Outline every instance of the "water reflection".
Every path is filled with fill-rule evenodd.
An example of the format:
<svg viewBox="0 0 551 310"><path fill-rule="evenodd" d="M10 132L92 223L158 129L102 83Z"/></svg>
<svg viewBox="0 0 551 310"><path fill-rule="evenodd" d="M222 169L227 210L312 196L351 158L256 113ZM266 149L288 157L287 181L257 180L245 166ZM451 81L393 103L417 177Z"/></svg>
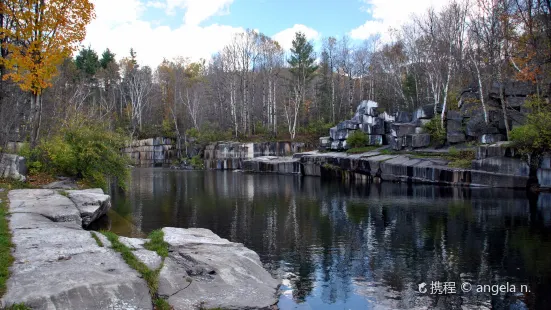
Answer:
<svg viewBox="0 0 551 310"><path fill-rule="evenodd" d="M113 191L114 212L103 225L120 234L135 236L163 226L208 228L225 238L242 243L259 253L262 260L271 271L284 278L279 305L281 309L450 309L493 308L504 309L525 304L529 309L546 309L551 300L547 293L551 291L551 198L547 195L528 197L524 191L476 189L399 184L345 185L338 182L324 182L317 178L274 175L254 175L230 172L200 172L153 169L134 169L130 191L124 195ZM459 284L466 281L475 284L527 284L531 290L527 293L502 294L462 293ZM456 282L458 294L446 295L422 294L418 292L418 283L431 281Z"/></svg>

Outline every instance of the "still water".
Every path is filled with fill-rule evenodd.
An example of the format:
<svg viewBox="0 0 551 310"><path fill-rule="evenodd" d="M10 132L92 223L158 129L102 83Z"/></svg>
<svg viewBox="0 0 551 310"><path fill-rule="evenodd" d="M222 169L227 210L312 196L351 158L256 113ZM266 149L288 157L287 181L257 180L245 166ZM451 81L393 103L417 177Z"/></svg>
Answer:
<svg viewBox="0 0 551 310"><path fill-rule="evenodd" d="M208 228L224 238L241 243L257 252L268 270L283 279L278 307L285 309L551 309L551 194L529 196L523 191L457 188L428 185L384 184L348 184L323 180L319 178L215 171L178 171L159 169L133 169L130 190L124 194L113 191L113 210L103 222L103 226L121 235L139 236L164 226Z"/></svg>

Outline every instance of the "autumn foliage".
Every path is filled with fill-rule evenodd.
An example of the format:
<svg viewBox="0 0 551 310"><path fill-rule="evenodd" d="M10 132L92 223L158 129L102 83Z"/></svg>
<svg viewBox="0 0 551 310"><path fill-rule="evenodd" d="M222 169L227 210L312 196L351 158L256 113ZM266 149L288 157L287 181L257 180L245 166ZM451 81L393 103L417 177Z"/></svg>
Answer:
<svg viewBox="0 0 551 310"><path fill-rule="evenodd" d="M9 70L3 78L12 80L18 84L22 90L30 92L35 95L39 95L45 88L49 87L52 77L56 75L58 65L78 48L78 44L85 38L86 27L94 17L94 5L88 0L30 0L26 1L14 0L5 0L0 3L0 14L9 18L11 22L8 26L4 25L0 29L0 39L11 38L3 41L3 47L9 51L8 57L0 59L2 65Z"/></svg>

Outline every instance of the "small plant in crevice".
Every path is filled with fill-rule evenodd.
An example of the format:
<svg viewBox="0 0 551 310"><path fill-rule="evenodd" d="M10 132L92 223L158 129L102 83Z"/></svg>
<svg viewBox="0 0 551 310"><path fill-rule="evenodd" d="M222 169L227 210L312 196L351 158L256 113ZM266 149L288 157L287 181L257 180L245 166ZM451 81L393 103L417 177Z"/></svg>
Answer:
<svg viewBox="0 0 551 310"><path fill-rule="evenodd" d="M97 233L91 232L90 233L91 235L94 239L99 247L104 247L104 244L103 243L96 234Z"/></svg>
<svg viewBox="0 0 551 310"><path fill-rule="evenodd" d="M168 243L164 241L164 234L162 230L153 230L148 236L149 241L144 244L144 247L149 250L154 251L160 256L164 258L168 256Z"/></svg>
<svg viewBox="0 0 551 310"><path fill-rule="evenodd" d="M164 265L164 261L168 254L168 244L164 240L164 233L160 230L155 230L148 235L149 241L144 244L144 247L149 250L154 251L162 258L161 263L158 269L154 270L149 269L147 266L136 258L131 249L119 241L119 237L114 233L106 231L101 232L111 243L113 249L121 254L123 259L130 267L139 272L148 285L155 310L169 310L173 309L167 301L158 295L158 279L160 272Z"/></svg>

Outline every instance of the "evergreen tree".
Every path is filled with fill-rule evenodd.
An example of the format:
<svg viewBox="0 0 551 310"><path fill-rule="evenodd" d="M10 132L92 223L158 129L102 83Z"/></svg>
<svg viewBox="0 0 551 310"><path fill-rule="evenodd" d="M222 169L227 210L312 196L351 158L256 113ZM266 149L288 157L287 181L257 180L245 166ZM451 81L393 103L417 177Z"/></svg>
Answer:
<svg viewBox="0 0 551 310"><path fill-rule="evenodd" d="M301 32L297 32L295 35L295 39L292 41L291 56L288 60L289 65L291 66L290 71L300 86L305 87L308 82L311 81L318 66L315 65L315 58L312 44L306 40L305 34Z"/></svg>
<svg viewBox="0 0 551 310"><path fill-rule="evenodd" d="M107 69L108 64L115 61L115 54L113 53L107 48L102 54L102 57L100 61L100 64L103 69Z"/></svg>
<svg viewBox="0 0 551 310"><path fill-rule="evenodd" d="M100 66L100 65L97 53L90 47L86 48L83 48L76 57L75 60L76 67L83 73L91 77L95 75Z"/></svg>
<svg viewBox="0 0 551 310"><path fill-rule="evenodd" d="M297 121L299 112L305 101L305 95L307 86L313 78L318 67L315 64L315 59L312 44L307 41L303 32L296 32L295 38L292 42L291 57L287 60L290 66L290 71L293 77L291 86L294 98L291 100L292 104L287 108L289 131L292 140L294 139L296 134Z"/></svg>

